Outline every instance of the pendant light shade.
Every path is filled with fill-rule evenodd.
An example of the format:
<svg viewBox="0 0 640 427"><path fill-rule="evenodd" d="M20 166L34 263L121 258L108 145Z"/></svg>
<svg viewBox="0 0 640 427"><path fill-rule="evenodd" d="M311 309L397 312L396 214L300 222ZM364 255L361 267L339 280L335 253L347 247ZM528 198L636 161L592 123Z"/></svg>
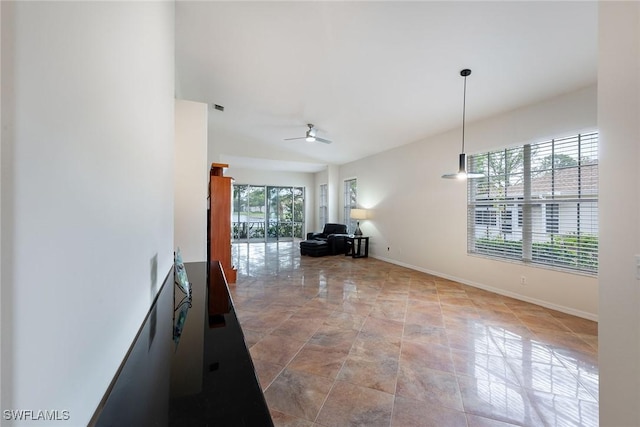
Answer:
<svg viewBox="0 0 640 427"><path fill-rule="evenodd" d="M466 167L466 154L464 153L465 123L466 101L466 79L471 73L471 69L464 69L460 71L460 75L464 78L463 105L462 130L462 151L459 157L459 167L458 172L446 174L442 175L442 178L451 179L455 179L480 178L485 176L479 173L467 172Z"/></svg>

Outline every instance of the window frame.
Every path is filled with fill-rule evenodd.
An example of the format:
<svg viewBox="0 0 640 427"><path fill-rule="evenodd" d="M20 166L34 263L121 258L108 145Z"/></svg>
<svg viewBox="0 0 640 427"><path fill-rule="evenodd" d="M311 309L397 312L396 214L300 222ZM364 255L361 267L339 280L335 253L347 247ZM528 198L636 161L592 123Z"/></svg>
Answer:
<svg viewBox="0 0 640 427"><path fill-rule="evenodd" d="M594 276L598 274L598 131L593 131L560 138L502 149L468 156L468 171L484 173L485 178L467 180L467 253L471 255Z"/></svg>
<svg viewBox="0 0 640 427"><path fill-rule="evenodd" d="M324 225L328 222L328 184L320 184L319 189L319 229L323 229Z"/></svg>
<svg viewBox="0 0 640 427"><path fill-rule="evenodd" d="M343 200L344 208L344 222L347 226L349 233L353 233L355 230L357 225L357 221L351 218L350 215L351 209L357 208L357 178L350 178L344 180L343 194L344 198Z"/></svg>
<svg viewBox="0 0 640 427"><path fill-rule="evenodd" d="M232 190L231 228L233 242L258 242L281 241L293 241L297 239L303 239L306 221L306 188L302 186L274 186L258 184L245 184L233 183ZM260 205L251 203L253 192L262 193ZM260 214L252 218L251 212L258 207ZM281 197L290 198L290 202L281 205ZM291 194L286 194L287 190Z"/></svg>

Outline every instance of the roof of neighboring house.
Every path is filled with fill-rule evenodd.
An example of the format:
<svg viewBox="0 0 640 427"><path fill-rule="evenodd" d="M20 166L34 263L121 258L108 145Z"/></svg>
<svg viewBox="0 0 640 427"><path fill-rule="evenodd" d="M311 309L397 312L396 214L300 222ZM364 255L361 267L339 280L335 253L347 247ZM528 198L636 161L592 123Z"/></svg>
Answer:
<svg viewBox="0 0 640 427"><path fill-rule="evenodd" d="M584 163L579 167L569 167L546 171L534 176L531 183L531 195L532 199L550 199L584 197L591 198L598 195L598 164L596 160L595 162ZM522 182L517 183L519 184L507 186L505 195L505 188L503 184L491 186L489 197L492 199L501 198L515 199L524 197L524 187ZM481 179L478 186L482 186Z"/></svg>

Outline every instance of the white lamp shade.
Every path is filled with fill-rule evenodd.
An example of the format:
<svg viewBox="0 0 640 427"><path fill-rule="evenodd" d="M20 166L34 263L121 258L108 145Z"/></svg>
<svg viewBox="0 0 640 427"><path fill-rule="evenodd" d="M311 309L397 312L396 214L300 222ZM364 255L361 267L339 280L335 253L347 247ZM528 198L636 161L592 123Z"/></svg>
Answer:
<svg viewBox="0 0 640 427"><path fill-rule="evenodd" d="M352 219L361 220L367 219L367 211L364 209L351 209L350 212L350 216Z"/></svg>

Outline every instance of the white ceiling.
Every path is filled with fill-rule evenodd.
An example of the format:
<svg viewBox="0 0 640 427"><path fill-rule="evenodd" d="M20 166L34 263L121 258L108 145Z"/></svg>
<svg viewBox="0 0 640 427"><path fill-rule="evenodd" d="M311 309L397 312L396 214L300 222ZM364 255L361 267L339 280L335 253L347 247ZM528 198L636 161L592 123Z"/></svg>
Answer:
<svg viewBox="0 0 640 427"><path fill-rule="evenodd" d="M467 80L467 123L594 84L597 78L597 2L481 2L318 1L292 2L201 2L179 1L176 6L176 97L225 106L225 112L210 109L209 131L223 158L232 159L232 166L290 170L315 171L327 164L341 164L459 127L462 119L463 80L458 71L470 67L472 74ZM333 145L283 139L305 135L307 122L317 125L319 136L333 140Z"/></svg>

